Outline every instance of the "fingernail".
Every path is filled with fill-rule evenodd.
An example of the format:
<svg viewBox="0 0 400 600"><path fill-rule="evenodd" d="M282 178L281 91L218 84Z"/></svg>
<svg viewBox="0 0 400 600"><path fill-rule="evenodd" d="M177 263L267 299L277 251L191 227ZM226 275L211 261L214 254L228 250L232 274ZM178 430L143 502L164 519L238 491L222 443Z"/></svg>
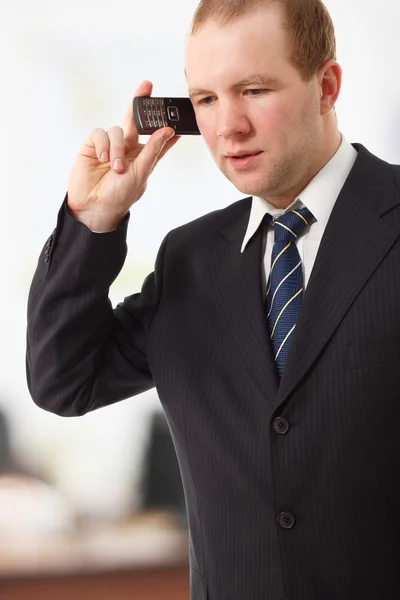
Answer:
<svg viewBox="0 0 400 600"><path fill-rule="evenodd" d="M117 170L123 169L123 163L121 159L119 158L118 158L114 160L113 164L113 168Z"/></svg>
<svg viewBox="0 0 400 600"><path fill-rule="evenodd" d="M102 162L107 162L109 160L108 153L107 151L103 151L100 158Z"/></svg>

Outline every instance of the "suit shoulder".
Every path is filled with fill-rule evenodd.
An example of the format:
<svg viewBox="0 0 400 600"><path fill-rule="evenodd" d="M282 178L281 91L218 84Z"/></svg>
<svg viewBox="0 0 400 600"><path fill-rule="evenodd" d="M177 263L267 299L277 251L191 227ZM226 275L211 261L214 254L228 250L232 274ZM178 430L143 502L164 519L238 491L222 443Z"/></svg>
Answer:
<svg viewBox="0 0 400 600"><path fill-rule="evenodd" d="M391 171L397 182L400 182L400 165L398 164L392 163L376 155L369 151L366 147L359 143L354 143L353 145L364 161L367 159L368 163L368 168L371 172L371 167L375 170L379 171L384 174L387 174Z"/></svg>
<svg viewBox="0 0 400 600"><path fill-rule="evenodd" d="M400 165L396 164L390 164L390 166L392 169L393 176L396 183L396 185L400 193Z"/></svg>
<svg viewBox="0 0 400 600"><path fill-rule="evenodd" d="M223 228L227 224L246 217L250 213L252 197L246 197L231 204L224 208L213 211L195 219L176 228L171 231L169 237L174 239L178 239L184 241L188 239L207 239L217 231Z"/></svg>
<svg viewBox="0 0 400 600"><path fill-rule="evenodd" d="M374 202L378 202L380 207L384 194L391 194L391 205L398 204L400 193L400 165L391 163L386 160L371 153L366 147L359 143L352 143L353 147L357 150L358 156L350 175L356 178L355 183L359 185L362 180L362 186L370 191L373 190L376 192ZM370 202L372 202L372 197L370 193Z"/></svg>
<svg viewBox="0 0 400 600"><path fill-rule="evenodd" d="M389 173L391 173L393 179L392 180L392 185L394 181L394 184L396 189L398 194L400 194L400 165L398 164L391 163L382 159L377 159L381 166L382 167L387 169Z"/></svg>

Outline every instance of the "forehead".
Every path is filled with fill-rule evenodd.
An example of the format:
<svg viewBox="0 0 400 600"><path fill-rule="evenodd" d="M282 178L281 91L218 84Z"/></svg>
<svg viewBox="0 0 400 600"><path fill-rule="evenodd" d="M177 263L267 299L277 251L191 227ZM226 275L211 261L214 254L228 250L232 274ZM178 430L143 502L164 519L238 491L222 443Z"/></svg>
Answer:
<svg viewBox="0 0 400 600"><path fill-rule="evenodd" d="M239 79L249 72L260 72L273 77L285 75L285 70L292 71L293 67L290 61L290 43L288 34L284 27L283 9L276 3L269 7L260 7L249 14L233 20L226 25L222 25L211 19L202 24L196 34L188 38L186 47L185 60L185 69L189 86L203 84L205 80L219 82L232 78Z"/></svg>

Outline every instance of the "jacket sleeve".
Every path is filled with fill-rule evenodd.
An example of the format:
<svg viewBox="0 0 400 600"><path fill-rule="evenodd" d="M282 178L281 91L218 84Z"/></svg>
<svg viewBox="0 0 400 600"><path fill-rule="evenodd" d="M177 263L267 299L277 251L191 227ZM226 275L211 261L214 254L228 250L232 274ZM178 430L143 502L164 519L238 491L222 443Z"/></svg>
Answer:
<svg viewBox="0 0 400 600"><path fill-rule="evenodd" d="M126 236L129 214L115 232L96 234L68 214L66 199L58 215L57 225L41 253L28 296L28 312L26 365L28 387L34 402L43 409L64 416L77 416L135 395L155 387L146 356L146 335L160 300L163 260L167 237L163 242L159 251L154 272L147 277L140 293L128 297L113 310L108 296L109 288L122 268L127 254Z"/></svg>

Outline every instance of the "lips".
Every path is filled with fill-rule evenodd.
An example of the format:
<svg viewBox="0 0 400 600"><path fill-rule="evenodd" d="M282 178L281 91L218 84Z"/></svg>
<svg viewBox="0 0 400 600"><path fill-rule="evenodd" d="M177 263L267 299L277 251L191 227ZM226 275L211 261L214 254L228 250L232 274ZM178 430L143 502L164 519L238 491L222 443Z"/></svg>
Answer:
<svg viewBox="0 0 400 600"><path fill-rule="evenodd" d="M261 151L247 151L243 150L245 151L231 152L227 153L225 156L228 158L244 158L249 156L253 156L257 155L261 153Z"/></svg>
<svg viewBox="0 0 400 600"><path fill-rule="evenodd" d="M231 166L236 171L244 171L252 169L256 167L258 163L258 156L263 152L258 152L256 153L248 153L245 155L237 156L235 155L227 156L226 159Z"/></svg>

